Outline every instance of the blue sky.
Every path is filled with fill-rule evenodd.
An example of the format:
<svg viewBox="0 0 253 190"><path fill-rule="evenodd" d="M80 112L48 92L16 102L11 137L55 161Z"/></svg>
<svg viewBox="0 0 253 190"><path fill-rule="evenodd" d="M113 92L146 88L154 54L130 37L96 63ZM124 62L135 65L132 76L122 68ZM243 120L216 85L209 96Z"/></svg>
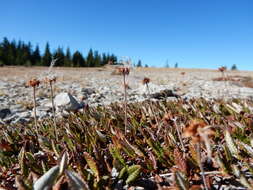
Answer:
<svg viewBox="0 0 253 190"><path fill-rule="evenodd" d="M55 49L59 46L66 48L70 47L72 51L79 50L86 55L87 51L92 48L101 52L108 52L113 53L119 56L127 56L131 58L136 62L140 58L143 63L152 66L164 66L167 59L170 66L172 66L178 61L179 67L196 68L216 68L222 65L226 65L230 68L232 64L236 64L240 70L253 70L253 0L88 0L13 0L9 1L5 0L1 0L0 23L0 38L6 37L17 40L30 41L34 44L39 44L43 51L47 41L51 44L51 49Z"/></svg>

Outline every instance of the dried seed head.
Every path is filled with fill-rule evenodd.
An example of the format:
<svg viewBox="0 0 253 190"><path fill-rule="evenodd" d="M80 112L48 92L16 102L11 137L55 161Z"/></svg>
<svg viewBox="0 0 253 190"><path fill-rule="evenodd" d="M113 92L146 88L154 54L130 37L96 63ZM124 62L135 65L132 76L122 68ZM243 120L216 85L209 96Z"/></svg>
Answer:
<svg viewBox="0 0 253 190"><path fill-rule="evenodd" d="M203 121L194 119L195 120L191 120L189 124L186 127L183 132L183 136L186 137L191 137L193 141L198 142L200 142L200 136L198 132L200 127L201 128L202 128L206 126L206 125Z"/></svg>
<svg viewBox="0 0 253 190"><path fill-rule="evenodd" d="M142 81L143 84L147 84L150 83L150 79L145 77Z"/></svg>
<svg viewBox="0 0 253 190"><path fill-rule="evenodd" d="M210 136L214 135L214 131L212 130L210 126L206 125L204 121L195 119L193 120L191 120L189 124L186 127L183 132L183 136L186 137L191 137L193 141L194 142L207 141L207 138Z"/></svg>
<svg viewBox="0 0 253 190"><path fill-rule="evenodd" d="M181 75L185 75L185 72L181 72Z"/></svg>
<svg viewBox="0 0 253 190"><path fill-rule="evenodd" d="M125 67L120 67L122 68L118 68L119 73L123 74L124 75L129 75L130 71L130 69Z"/></svg>
<svg viewBox="0 0 253 190"><path fill-rule="evenodd" d="M56 82L56 77L54 76L50 77L45 77L44 82L47 83L51 83Z"/></svg>
<svg viewBox="0 0 253 190"><path fill-rule="evenodd" d="M223 73L225 70L226 72L226 67L222 66L223 67L219 67L218 70Z"/></svg>
<svg viewBox="0 0 253 190"><path fill-rule="evenodd" d="M28 86L33 87L39 86L40 82L38 79L34 78L34 79L29 80L27 84Z"/></svg>

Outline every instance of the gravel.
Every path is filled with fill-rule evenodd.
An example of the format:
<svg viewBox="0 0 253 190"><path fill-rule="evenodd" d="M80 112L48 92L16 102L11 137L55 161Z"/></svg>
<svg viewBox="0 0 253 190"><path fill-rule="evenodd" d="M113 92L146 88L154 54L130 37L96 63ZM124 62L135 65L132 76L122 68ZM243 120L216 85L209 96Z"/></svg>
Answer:
<svg viewBox="0 0 253 190"><path fill-rule="evenodd" d="M226 81L213 81L213 79L221 76L219 72L210 70L202 70L152 69L135 69L131 70L130 74L127 78L127 82L130 89L127 90L129 102L139 102L149 98L156 100L161 99L175 100L177 97L186 98L184 99L201 97L207 99L215 99L219 98L228 99L234 98L253 99L253 88L245 87L234 82ZM69 96L73 97L72 101L76 100L74 108L82 108L87 104L90 106L109 105L113 102L122 102L124 95L124 91L122 83L122 77L117 75L111 75L114 68L106 68L102 69L89 69L83 73L79 70L65 70L63 71L56 69L56 73L58 77L54 92L57 98L65 94L65 98ZM27 122L33 115L32 89L27 87L25 84L26 79L20 77L8 75L0 79L0 123L6 124L10 123ZM50 98L50 92L49 87L43 84L37 90L37 115L39 119L45 118L51 115L52 108ZM245 76L252 75L252 72L230 72L226 75L234 76L239 75ZM142 84L141 81L144 77L149 77L151 81L147 86ZM185 75L180 74L184 71ZM60 116L61 112L56 114ZM66 109L64 113L67 114Z"/></svg>

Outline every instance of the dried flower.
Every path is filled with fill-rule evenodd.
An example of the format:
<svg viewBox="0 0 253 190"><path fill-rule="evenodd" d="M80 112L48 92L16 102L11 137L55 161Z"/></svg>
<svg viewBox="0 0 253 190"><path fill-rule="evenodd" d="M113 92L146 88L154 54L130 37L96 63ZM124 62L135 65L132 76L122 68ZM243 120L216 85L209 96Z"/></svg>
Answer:
<svg viewBox="0 0 253 190"><path fill-rule="evenodd" d="M118 68L119 73L123 74L124 75L129 75L130 71L130 69L126 67L120 67L122 68Z"/></svg>
<svg viewBox="0 0 253 190"><path fill-rule="evenodd" d="M33 98L34 110L33 108L34 112L34 118L36 130L37 136L39 135L38 130L37 118L36 111L36 92L35 94L36 90L36 87L39 86L40 82L41 81L35 78L34 78L30 80L29 80L27 84L28 86L33 87Z"/></svg>
<svg viewBox="0 0 253 190"><path fill-rule="evenodd" d="M209 128L210 127L206 125L204 121L195 119L193 120L191 120L189 124L186 127L183 132L183 136L186 137L191 137L194 143L195 142L199 142L206 139L203 139L204 135L205 136L207 137L212 135L215 133Z"/></svg>
<svg viewBox="0 0 253 190"><path fill-rule="evenodd" d="M29 80L27 84L28 86L33 87L39 86L40 82L40 81L35 78L30 80Z"/></svg>
<svg viewBox="0 0 253 190"><path fill-rule="evenodd" d="M50 77L45 77L44 82L47 83L51 83L56 82L56 77L54 76Z"/></svg>
<svg viewBox="0 0 253 190"><path fill-rule="evenodd" d="M181 75L185 75L185 72L181 72Z"/></svg>
<svg viewBox="0 0 253 190"><path fill-rule="evenodd" d="M150 83L150 79L146 77L142 80L142 82L144 85Z"/></svg>
<svg viewBox="0 0 253 190"><path fill-rule="evenodd" d="M225 71L226 71L227 68L224 66L220 67L219 66L218 70L223 73Z"/></svg>

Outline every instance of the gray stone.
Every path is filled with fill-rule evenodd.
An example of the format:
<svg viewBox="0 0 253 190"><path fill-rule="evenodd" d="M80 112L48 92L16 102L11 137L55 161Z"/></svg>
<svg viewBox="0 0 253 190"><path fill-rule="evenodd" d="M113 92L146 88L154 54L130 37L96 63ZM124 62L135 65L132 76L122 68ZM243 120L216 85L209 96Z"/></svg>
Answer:
<svg viewBox="0 0 253 190"><path fill-rule="evenodd" d="M41 111L45 111L46 112L51 110L52 104L51 105L51 106L42 105L37 107L37 110Z"/></svg>
<svg viewBox="0 0 253 190"><path fill-rule="evenodd" d="M31 117L31 113L29 112L23 112L16 114L21 118L27 118Z"/></svg>
<svg viewBox="0 0 253 190"><path fill-rule="evenodd" d="M81 91L83 94L84 95L90 95L96 93L96 91L94 89L90 88L82 88Z"/></svg>
<svg viewBox="0 0 253 190"><path fill-rule="evenodd" d="M11 114L11 113L10 109L6 108L2 109L0 109L0 118L3 119L7 116Z"/></svg>
<svg viewBox="0 0 253 190"><path fill-rule="evenodd" d="M75 98L69 93L61 93L57 95L54 100L56 108L61 110L72 111L76 111L81 108L82 104L81 106L76 99L77 98Z"/></svg>
<svg viewBox="0 0 253 190"><path fill-rule="evenodd" d="M49 114L45 111L40 110L36 110L36 114L37 118L41 119L47 117L48 115ZM34 117L34 112L33 113L32 111L31 116Z"/></svg>
<svg viewBox="0 0 253 190"><path fill-rule="evenodd" d="M13 121L11 122L14 123L27 123L29 120L30 119L19 117Z"/></svg>
<svg viewBox="0 0 253 190"><path fill-rule="evenodd" d="M175 98L180 97L171 90L167 89L165 90L163 90L161 91L150 95L151 98L157 99L161 99L169 97L177 97Z"/></svg>

